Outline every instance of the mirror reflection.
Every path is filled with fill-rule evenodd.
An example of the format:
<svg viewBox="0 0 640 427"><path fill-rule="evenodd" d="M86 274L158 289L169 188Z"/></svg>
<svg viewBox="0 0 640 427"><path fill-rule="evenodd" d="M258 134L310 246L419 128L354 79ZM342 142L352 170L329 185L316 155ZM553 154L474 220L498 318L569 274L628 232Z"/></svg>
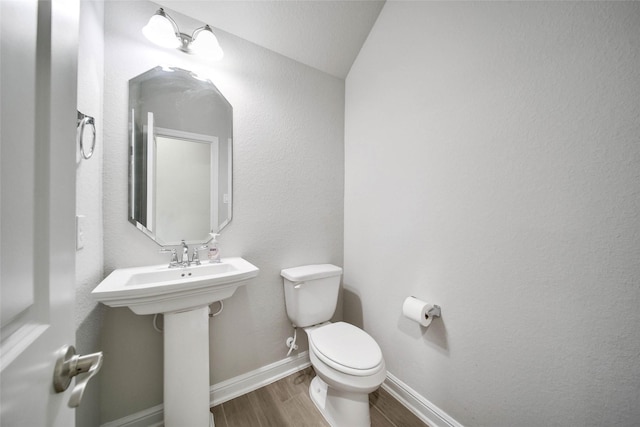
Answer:
<svg viewBox="0 0 640 427"><path fill-rule="evenodd" d="M209 240L209 232L218 232L231 221L232 181L232 107L211 81L201 78L189 71L176 68L157 67L129 80L130 145L129 204L129 220L141 231L161 245L177 245L182 239L189 243L203 243Z"/></svg>

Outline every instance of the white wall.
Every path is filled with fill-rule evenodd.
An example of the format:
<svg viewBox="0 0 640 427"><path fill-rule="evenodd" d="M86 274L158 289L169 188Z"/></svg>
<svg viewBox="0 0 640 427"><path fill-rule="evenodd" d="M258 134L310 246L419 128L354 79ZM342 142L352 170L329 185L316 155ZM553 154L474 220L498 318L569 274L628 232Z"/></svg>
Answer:
<svg viewBox="0 0 640 427"><path fill-rule="evenodd" d="M387 2L346 81L345 132L345 287L349 288L344 307L345 319L363 325L381 345L389 371L465 426L633 426L640 420L640 309L640 30L640 3L402 2ZM443 317L425 330L401 316L402 300L410 294L441 304Z"/></svg>
<svg viewBox="0 0 640 427"><path fill-rule="evenodd" d="M168 262L167 254L158 254L159 247L127 221L127 112L129 79L159 64L173 65L207 74L234 107L234 200L233 220L219 238L222 256L242 256L260 268L260 276L225 302L224 313L210 322L211 340L211 383L216 383L282 359L286 356L285 338L292 333L285 311L280 272L282 268L312 263L334 263L342 266L344 157L343 148L344 111L344 81L340 80L220 31L216 31L226 58L219 63L207 64L195 57L154 47L139 32L158 6L140 0L105 3L104 205L104 253L105 275L118 268ZM162 403L162 336L153 330L151 316L136 316L127 309L107 309L102 336L105 359L102 375L101 420L107 422ZM174 16L183 32L189 32L201 25L175 12Z"/></svg>
<svg viewBox="0 0 640 427"><path fill-rule="evenodd" d="M102 306L94 301L90 294L93 289L103 278L103 252L102 175L103 141L102 134L104 123L103 117L104 43L103 29L104 17L104 5L102 1L82 1L80 9L80 30L78 60L78 110L95 118L96 134L96 146L93 156L88 160L82 159L79 149L76 156L77 161L76 182L76 214L85 216L84 227L84 247L76 252L76 349L79 354L88 354L102 350L100 330L104 311ZM76 410L76 426L81 427L97 426L100 422L100 401L101 375L93 378L83 397L82 405ZM90 144L90 132L85 130L85 140Z"/></svg>

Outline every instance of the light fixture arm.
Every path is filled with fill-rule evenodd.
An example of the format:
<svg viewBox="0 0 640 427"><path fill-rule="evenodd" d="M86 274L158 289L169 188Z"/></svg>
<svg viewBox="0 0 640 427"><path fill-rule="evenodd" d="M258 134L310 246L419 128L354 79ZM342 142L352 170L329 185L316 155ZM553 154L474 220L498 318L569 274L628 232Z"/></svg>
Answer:
<svg viewBox="0 0 640 427"><path fill-rule="evenodd" d="M165 18L172 24L176 37L180 37L181 34L178 26L174 19L168 14L165 12L163 8L161 8L155 13Z"/></svg>
<svg viewBox="0 0 640 427"><path fill-rule="evenodd" d="M182 51L187 53L191 53L189 47L192 41L195 37L197 29L191 36L187 34L180 32L179 28L177 24L173 18L164 11L163 8L160 8L162 15L166 17L172 24L174 28L176 36L180 39L181 46L177 48Z"/></svg>
<svg viewBox="0 0 640 427"><path fill-rule="evenodd" d="M204 25L206 26L200 27L194 30L191 36L191 39L194 40L200 32L204 31L204 30L208 31L213 32L211 28L208 24Z"/></svg>

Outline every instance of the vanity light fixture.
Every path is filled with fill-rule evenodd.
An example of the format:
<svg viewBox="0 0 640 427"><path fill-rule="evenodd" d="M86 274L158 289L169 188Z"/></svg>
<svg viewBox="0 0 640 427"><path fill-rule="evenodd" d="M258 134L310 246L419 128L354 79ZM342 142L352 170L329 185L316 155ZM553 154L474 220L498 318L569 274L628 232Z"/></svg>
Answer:
<svg viewBox="0 0 640 427"><path fill-rule="evenodd" d="M195 53L216 60L222 59L224 54L219 44L217 39L209 25L205 25L194 30L191 36L180 32L176 22L161 7L150 19L147 25L143 27L142 31L146 38L157 45L168 48L176 48L187 53Z"/></svg>

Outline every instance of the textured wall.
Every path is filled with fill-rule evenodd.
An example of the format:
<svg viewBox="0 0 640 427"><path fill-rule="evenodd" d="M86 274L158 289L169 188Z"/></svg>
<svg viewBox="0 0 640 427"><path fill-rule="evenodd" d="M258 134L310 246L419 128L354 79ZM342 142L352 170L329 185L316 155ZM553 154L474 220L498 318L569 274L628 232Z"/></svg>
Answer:
<svg viewBox="0 0 640 427"><path fill-rule="evenodd" d="M234 201L233 220L219 238L223 256L242 256L260 268L260 276L226 301L223 314L211 321L211 382L216 383L282 359L286 356L285 338L292 333L285 313L280 272L282 268L311 263L342 263L344 154L343 149L344 110L344 81L330 76L223 32L217 32L226 57L221 63L205 64L196 57L154 47L140 34L140 29L157 8L153 3L134 1L105 3L104 261L106 274L117 268L169 262L166 254L159 254L157 245L127 222L127 95L129 79L159 64L177 66L199 72L210 77L234 107ZM107 309L104 327L101 332L106 357L102 378L101 418L103 422L119 418L162 402L162 338L152 327L152 316L136 316L127 309ZM201 25L179 14L173 14L182 31L189 32Z"/></svg>
<svg viewBox="0 0 640 427"><path fill-rule="evenodd" d="M81 1L80 31L78 61L78 110L95 118L96 128L96 146L92 159L84 160L77 152L76 195L76 214L85 216L84 231L84 247L76 253L76 348L79 354L86 354L102 350L100 330L104 308L94 301L90 294L93 289L103 278L103 254L102 173L103 143L102 132L104 123L103 116L103 87L104 73L103 48L104 44L103 35L104 5L102 1ZM76 411L76 426L81 427L91 427L100 425L100 402L101 374L91 381L83 398L82 404ZM90 133L87 129L85 137L89 144Z"/></svg>
<svg viewBox="0 0 640 427"><path fill-rule="evenodd" d="M466 426L633 426L640 420L640 310L640 22L640 3L387 2L346 81L345 184L345 319L362 324L382 346L389 371ZM402 300L412 294L441 304L443 317L426 330L401 317Z"/></svg>

